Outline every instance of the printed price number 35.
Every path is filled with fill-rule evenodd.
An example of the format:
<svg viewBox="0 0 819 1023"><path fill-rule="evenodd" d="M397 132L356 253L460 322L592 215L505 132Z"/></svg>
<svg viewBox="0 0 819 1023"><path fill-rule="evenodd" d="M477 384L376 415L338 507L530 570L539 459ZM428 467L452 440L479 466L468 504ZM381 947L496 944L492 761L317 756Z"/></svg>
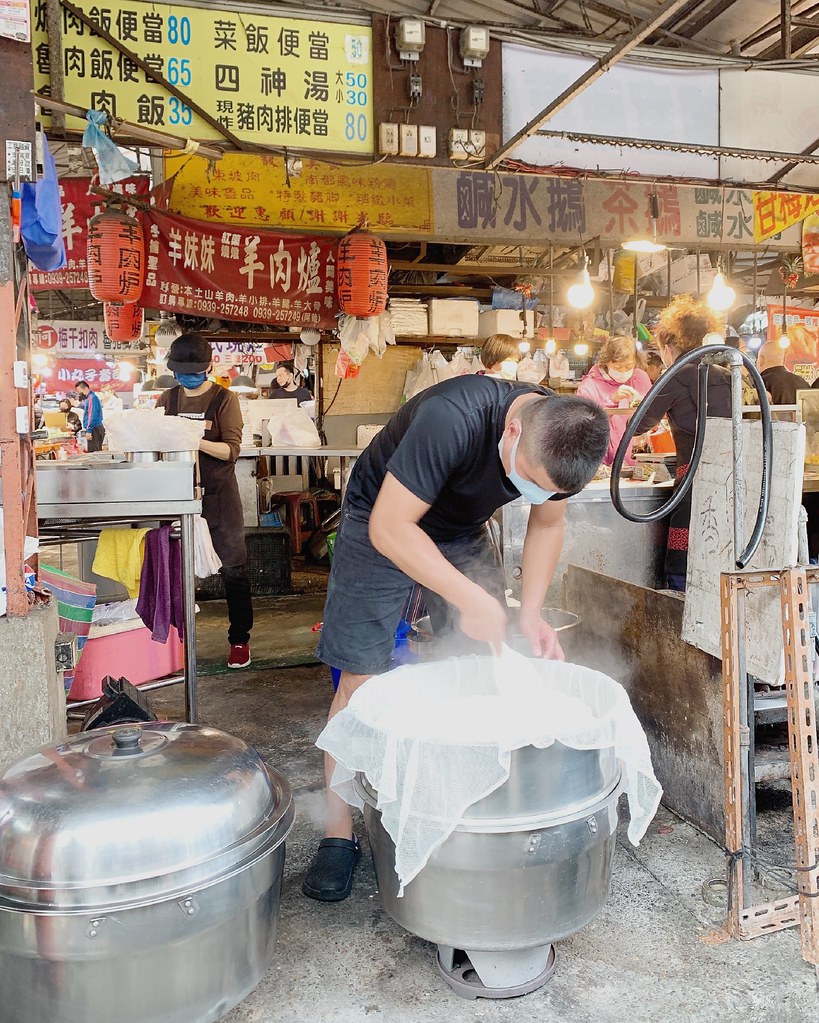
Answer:
<svg viewBox="0 0 819 1023"><path fill-rule="evenodd" d="M347 106L367 107L368 103L368 75L361 73L347 72L345 76ZM368 118L365 113L355 114L351 112L346 114L345 123L345 136L348 141L366 141L368 134Z"/></svg>
<svg viewBox="0 0 819 1023"><path fill-rule="evenodd" d="M169 124L174 125L180 124L188 126L192 123L192 112L190 107L175 96L170 96L168 100L169 115L168 120Z"/></svg>

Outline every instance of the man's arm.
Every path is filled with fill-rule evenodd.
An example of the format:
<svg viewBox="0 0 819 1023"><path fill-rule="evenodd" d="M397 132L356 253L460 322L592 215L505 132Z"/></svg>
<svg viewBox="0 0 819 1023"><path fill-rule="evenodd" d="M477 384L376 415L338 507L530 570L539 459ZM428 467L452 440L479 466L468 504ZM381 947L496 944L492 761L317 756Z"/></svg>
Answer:
<svg viewBox="0 0 819 1023"><path fill-rule="evenodd" d="M523 549L522 564L522 585L520 623L523 634L529 639L534 656L539 656L562 659L562 653L555 631L542 619L542 608L560 556L564 540L565 501L547 501L540 505L532 505Z"/></svg>
<svg viewBox="0 0 819 1023"><path fill-rule="evenodd" d="M459 611L461 629L469 638L489 642L498 653L505 636L506 611L497 600L451 565L420 527L419 523L431 506L416 496L388 472L385 477L370 517L369 536L374 547L413 580L439 594Z"/></svg>

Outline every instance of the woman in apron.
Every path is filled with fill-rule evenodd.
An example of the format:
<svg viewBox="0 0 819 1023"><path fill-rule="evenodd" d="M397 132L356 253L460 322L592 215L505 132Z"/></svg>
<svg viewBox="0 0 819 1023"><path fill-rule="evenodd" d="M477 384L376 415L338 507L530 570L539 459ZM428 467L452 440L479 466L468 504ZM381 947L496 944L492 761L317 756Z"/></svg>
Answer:
<svg viewBox="0 0 819 1023"><path fill-rule="evenodd" d="M253 610L246 566L247 556L244 536L243 513L234 467L241 447L242 417L237 397L226 389L207 380L212 366L212 350L209 342L196 333L187 333L174 340L170 348L167 364L178 383L163 393L157 403L170 416L179 416L204 422L205 432L199 448L199 474L203 492L203 516L209 527L214 548L222 563L221 571L226 597L229 623L228 640L230 646L227 663L229 668L244 668L251 663L249 641L253 623Z"/></svg>

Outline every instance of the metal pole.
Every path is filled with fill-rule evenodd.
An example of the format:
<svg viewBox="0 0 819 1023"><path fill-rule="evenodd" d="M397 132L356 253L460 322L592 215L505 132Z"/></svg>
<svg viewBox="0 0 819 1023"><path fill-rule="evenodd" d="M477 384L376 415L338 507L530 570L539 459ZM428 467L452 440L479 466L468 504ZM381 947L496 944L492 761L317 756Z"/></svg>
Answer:
<svg viewBox="0 0 819 1023"><path fill-rule="evenodd" d="M749 854L753 842L752 807L756 801L752 798L752 787L755 783L750 745L754 718L753 691L747 677L745 650L745 599L739 599L737 612L738 650L737 676L739 681L740 764L742 812L743 885L742 906L748 906L750 902L752 872ZM732 353L731 379L733 463L734 560L738 560L744 549L745 523L745 482L743 460L742 379L742 359L739 351Z"/></svg>
<svg viewBox="0 0 819 1023"><path fill-rule="evenodd" d="M197 723L199 716L197 682L194 554L194 520L192 514L181 515L182 573L184 620L185 635L184 640L184 662L185 720L190 723Z"/></svg>

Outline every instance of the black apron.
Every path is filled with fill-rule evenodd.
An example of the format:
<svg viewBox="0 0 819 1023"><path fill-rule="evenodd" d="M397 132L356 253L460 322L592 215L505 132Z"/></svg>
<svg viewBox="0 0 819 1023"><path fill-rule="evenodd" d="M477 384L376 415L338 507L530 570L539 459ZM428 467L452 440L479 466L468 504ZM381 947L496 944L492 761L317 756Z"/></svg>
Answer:
<svg viewBox="0 0 819 1023"><path fill-rule="evenodd" d="M244 534L243 511L233 462L220 460L200 451L198 456L200 481L203 488L203 507L202 514L209 526L214 549L225 567L236 567L246 564L247 556ZM204 413L179 412L181 389L180 384L169 390L165 414L205 422L206 427L204 439L214 442L222 441L215 431L216 418L229 397L229 391L218 385L213 385L208 406Z"/></svg>

